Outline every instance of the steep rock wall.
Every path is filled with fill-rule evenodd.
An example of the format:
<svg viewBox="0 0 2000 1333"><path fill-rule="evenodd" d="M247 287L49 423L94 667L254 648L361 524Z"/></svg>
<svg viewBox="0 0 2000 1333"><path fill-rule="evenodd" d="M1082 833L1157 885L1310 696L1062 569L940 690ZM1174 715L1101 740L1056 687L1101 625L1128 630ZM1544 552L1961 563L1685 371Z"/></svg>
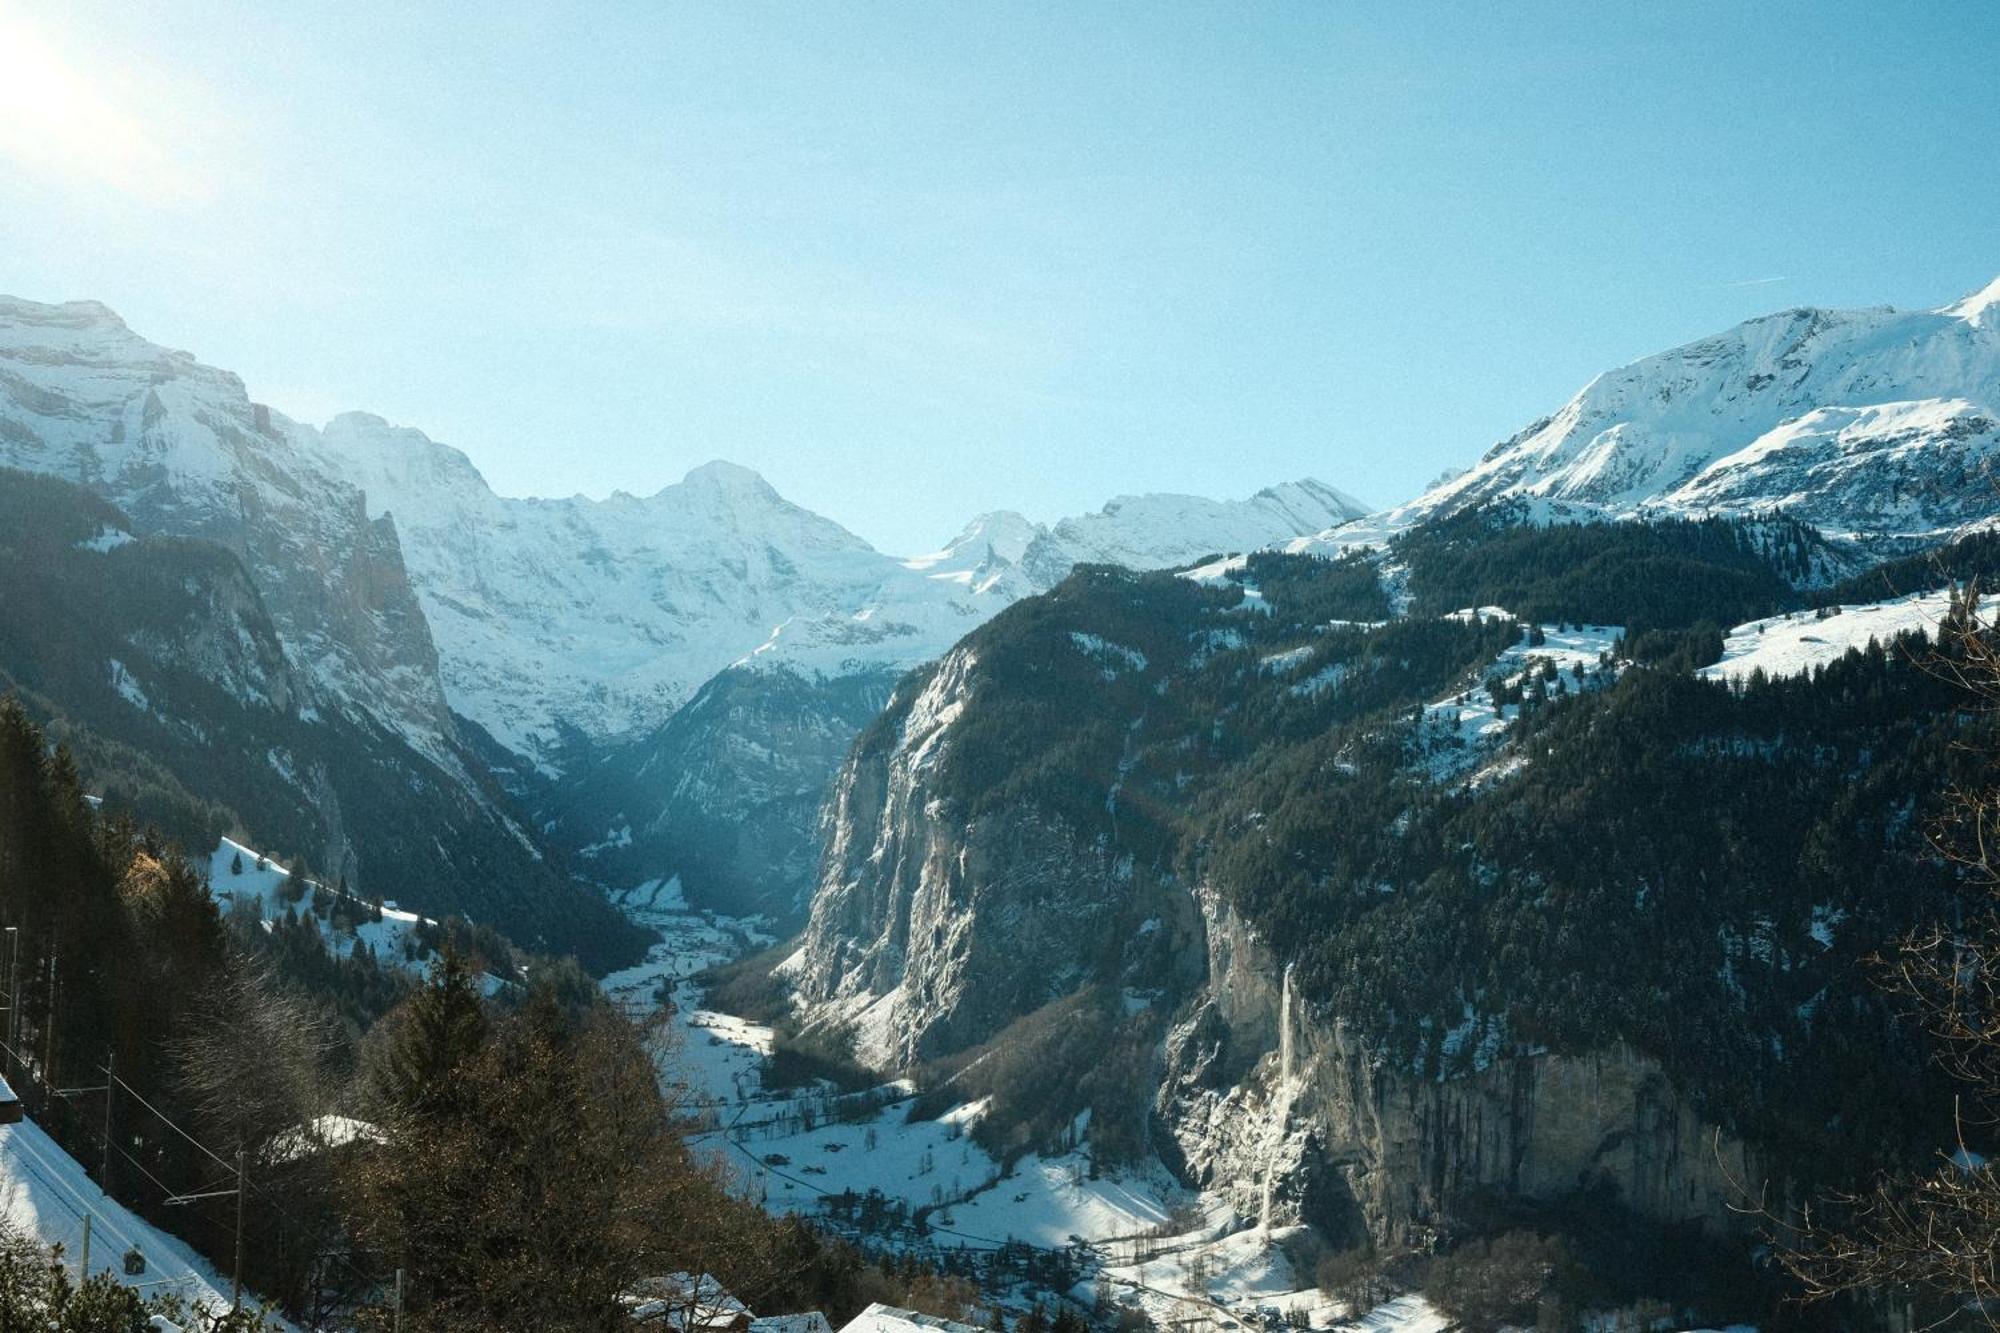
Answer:
<svg viewBox="0 0 2000 1333"><path fill-rule="evenodd" d="M926 784L951 723L966 706L973 656L963 647L901 687L884 717L857 747L837 782L827 821L828 843L793 984L812 1024L852 1029L861 1057L883 1067L902 1068L984 1042L1012 1021L1089 986L1118 986L1142 999L1184 990L1199 980L1198 932L1186 893L1139 869L1102 839L1082 841L1060 822L1023 805L965 820Z"/></svg>
<svg viewBox="0 0 2000 1333"><path fill-rule="evenodd" d="M1290 1088L1280 1078L1282 972L1270 953L1212 892L1197 893L1207 937L1207 981L1165 1043L1166 1076L1156 1110L1186 1173L1194 1182L1223 1191L1250 1217L1262 1212L1268 1187L1272 1221L1308 1220L1338 1240L1417 1241L1484 1196L1547 1201L1595 1187L1607 1187L1634 1213L1651 1221L1737 1226L1742 1184L1762 1178L1746 1146L1708 1125L1651 1060L1622 1045L1584 1055L1533 1055L1499 1059L1468 1075L1433 1080L1390 1067L1337 1016L1294 1005Z"/></svg>

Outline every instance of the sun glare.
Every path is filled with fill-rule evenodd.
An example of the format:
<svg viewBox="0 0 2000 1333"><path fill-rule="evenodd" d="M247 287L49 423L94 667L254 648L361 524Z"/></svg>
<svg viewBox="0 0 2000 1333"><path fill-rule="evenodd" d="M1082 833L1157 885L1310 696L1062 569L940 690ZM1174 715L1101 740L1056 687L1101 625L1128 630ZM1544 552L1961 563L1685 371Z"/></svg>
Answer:
<svg viewBox="0 0 2000 1333"><path fill-rule="evenodd" d="M191 181L138 118L121 108L105 88L106 81L81 75L47 39L20 20L0 12L0 158L23 168L155 196L186 196L190 191Z"/></svg>

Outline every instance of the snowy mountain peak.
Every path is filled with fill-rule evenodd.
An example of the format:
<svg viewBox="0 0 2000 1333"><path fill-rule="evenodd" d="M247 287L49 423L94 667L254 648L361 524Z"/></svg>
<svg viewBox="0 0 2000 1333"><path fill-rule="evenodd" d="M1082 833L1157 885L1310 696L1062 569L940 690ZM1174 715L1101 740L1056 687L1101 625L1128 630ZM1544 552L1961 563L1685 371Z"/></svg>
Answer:
<svg viewBox="0 0 2000 1333"><path fill-rule="evenodd" d="M362 488L371 518L391 512L402 528L437 520L438 502L452 497L481 506L494 498L471 460L460 450L435 441L416 428L396 425L373 413L345 412L328 421L319 437L325 465Z"/></svg>
<svg viewBox="0 0 2000 1333"><path fill-rule="evenodd" d="M327 434L348 433L362 433L369 434L394 430L390 423L379 415L365 411L351 410L339 413L328 421L324 429ZM411 434L422 436L420 432L411 430Z"/></svg>
<svg viewBox="0 0 2000 1333"><path fill-rule="evenodd" d="M1997 318L1996 311L2000 311L2000 277L1995 279L1984 288L1945 308L1941 313L1959 318L1979 327L1987 327Z"/></svg>
<svg viewBox="0 0 2000 1333"><path fill-rule="evenodd" d="M1046 530L1016 511L1000 510L978 515L941 549L905 560L907 568L925 570L973 567L995 560L1009 564L1018 564L1032 542Z"/></svg>
<svg viewBox="0 0 2000 1333"><path fill-rule="evenodd" d="M1258 492L1253 500L1296 517L1303 523L1323 513L1343 513L1356 518L1375 512L1374 507L1346 492L1309 476L1294 482L1268 487Z"/></svg>
<svg viewBox="0 0 2000 1333"><path fill-rule="evenodd" d="M1049 540L1071 564L1087 562L1119 564L1134 568L1168 568L1212 553L1249 551L1345 523L1369 513L1368 507L1319 481L1304 480L1265 489L1245 500L1222 501L1196 496L1158 493L1117 497L1096 513L1063 520L1050 529ZM1039 567L1038 552L1029 552L1028 564Z"/></svg>
<svg viewBox="0 0 2000 1333"><path fill-rule="evenodd" d="M121 318L108 307L98 301L84 300L52 304L34 302L0 294L0 321L48 327L67 327L129 333L129 329Z"/></svg>
<svg viewBox="0 0 2000 1333"><path fill-rule="evenodd" d="M1530 512L1548 518L1739 515L1779 510L1864 545L1899 548L1993 518L1998 506L1984 470L2000 458L2000 339L1991 336L2000 297L2000 281L1950 308L1925 311L1793 309L1746 321L1732 329L1601 374L1558 410L1493 448L1470 470L1388 513L1323 535L1320 545L1343 546L1379 541L1424 519L1501 500L1526 502Z"/></svg>
<svg viewBox="0 0 2000 1333"><path fill-rule="evenodd" d="M693 490L760 499L779 500L778 492L757 471L725 460L717 459L699 465L686 473L679 485Z"/></svg>

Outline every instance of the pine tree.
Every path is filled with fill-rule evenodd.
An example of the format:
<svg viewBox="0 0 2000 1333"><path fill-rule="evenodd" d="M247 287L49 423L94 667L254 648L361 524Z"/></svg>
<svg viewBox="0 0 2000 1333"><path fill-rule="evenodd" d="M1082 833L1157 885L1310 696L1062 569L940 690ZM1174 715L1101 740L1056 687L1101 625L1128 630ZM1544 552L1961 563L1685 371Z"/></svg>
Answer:
<svg viewBox="0 0 2000 1333"><path fill-rule="evenodd" d="M425 983L390 1022L395 1024L376 1079L376 1091L390 1111L426 1115L444 1109L452 1096L454 1075L483 1048L489 1032L484 1010L467 963L456 951L447 948L431 967Z"/></svg>

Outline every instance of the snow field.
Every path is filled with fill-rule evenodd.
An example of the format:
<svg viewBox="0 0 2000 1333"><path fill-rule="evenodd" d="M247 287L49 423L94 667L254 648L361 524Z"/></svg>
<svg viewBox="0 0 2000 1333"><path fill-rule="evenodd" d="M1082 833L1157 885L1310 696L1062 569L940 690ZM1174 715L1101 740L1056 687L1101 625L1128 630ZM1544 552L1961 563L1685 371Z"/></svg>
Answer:
<svg viewBox="0 0 2000 1333"><path fill-rule="evenodd" d="M63 1259L73 1277L81 1278L83 1218L92 1217L90 1273L110 1273L121 1284L149 1296L162 1292L175 1292L191 1305L227 1309L230 1283L180 1239L151 1225L106 1195L84 1169L30 1119L0 1128L0 1219L43 1244L64 1246ZM122 1258L134 1248L145 1257L145 1272L128 1276Z"/></svg>
<svg viewBox="0 0 2000 1333"><path fill-rule="evenodd" d="M1806 674L1874 641L1886 644L1904 632L1919 631L1934 635L1950 608L1950 593L1941 591L1901 597L1877 603L1839 607L1822 619L1815 611L1802 611L1750 622L1732 629L1725 638L1723 659L1700 672L1706 678L1742 682L1760 669L1769 679Z"/></svg>

